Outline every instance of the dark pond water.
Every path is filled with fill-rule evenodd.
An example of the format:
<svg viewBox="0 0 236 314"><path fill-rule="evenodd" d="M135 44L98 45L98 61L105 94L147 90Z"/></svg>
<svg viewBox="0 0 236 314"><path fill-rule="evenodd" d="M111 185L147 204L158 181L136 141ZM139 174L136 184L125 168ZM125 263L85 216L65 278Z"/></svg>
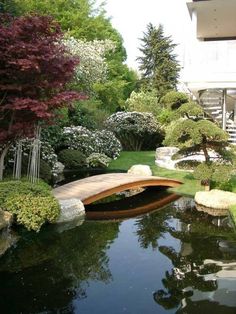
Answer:
<svg viewBox="0 0 236 314"><path fill-rule="evenodd" d="M130 313L134 314L153 313L190 313L197 314L211 311L215 314L222 313L236 313L236 237L234 232L228 224L227 218L218 219L199 212L195 210L191 199L182 198L160 210L134 218L121 221L87 221L73 229L66 230L46 227L40 234L23 233L20 240L15 247L10 249L0 260L0 313L72 313L107 314Z"/></svg>

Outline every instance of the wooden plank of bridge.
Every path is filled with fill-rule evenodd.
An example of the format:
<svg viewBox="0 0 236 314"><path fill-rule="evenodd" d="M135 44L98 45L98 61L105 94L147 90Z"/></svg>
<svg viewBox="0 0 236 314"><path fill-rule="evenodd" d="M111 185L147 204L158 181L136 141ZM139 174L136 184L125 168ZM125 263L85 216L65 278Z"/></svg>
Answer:
<svg viewBox="0 0 236 314"><path fill-rule="evenodd" d="M160 177L152 176L142 176L134 175L126 173L112 173L108 174L103 174L89 177L69 183L54 189L52 194L59 200L63 200L67 199L76 198L80 199L85 205L118 192L133 188L143 187L148 186L161 186L174 187L178 186L183 183L177 180Z"/></svg>

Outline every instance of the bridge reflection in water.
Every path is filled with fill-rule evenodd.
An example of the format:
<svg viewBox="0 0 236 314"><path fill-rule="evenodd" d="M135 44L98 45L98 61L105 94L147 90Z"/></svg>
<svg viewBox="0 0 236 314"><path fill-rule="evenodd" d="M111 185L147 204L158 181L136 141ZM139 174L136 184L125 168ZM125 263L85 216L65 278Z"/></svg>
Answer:
<svg viewBox="0 0 236 314"><path fill-rule="evenodd" d="M182 184L182 182L178 180L154 176L143 176L124 173L112 173L97 175L69 183L54 189L53 194L58 200L62 200L76 198L80 199L84 205L88 205L94 202L123 191L144 188L157 188L154 194L154 198L150 198L149 192L145 192L140 195L128 198L124 202L124 200L117 202L106 204L105 207L101 205L94 205L86 208L87 214L87 218L92 219L112 219L132 217L145 213L151 210L162 206L178 198L178 196L174 194L159 192L171 187L176 187ZM116 209L111 209L114 204Z"/></svg>
<svg viewBox="0 0 236 314"><path fill-rule="evenodd" d="M139 215L147 213L151 211L160 209L171 202L181 197L174 193L169 192L166 188L160 187L148 188L145 191L138 194L115 201L107 203L91 204L85 206L86 214L86 218L92 220L120 219L135 217Z"/></svg>

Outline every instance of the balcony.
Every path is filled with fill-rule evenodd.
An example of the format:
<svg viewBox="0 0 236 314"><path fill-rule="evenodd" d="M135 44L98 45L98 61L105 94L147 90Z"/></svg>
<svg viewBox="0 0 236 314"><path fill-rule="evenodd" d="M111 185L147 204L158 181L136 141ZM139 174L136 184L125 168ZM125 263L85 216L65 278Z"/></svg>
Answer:
<svg viewBox="0 0 236 314"><path fill-rule="evenodd" d="M236 21L235 17L236 7L236 0L199 0L195 1L187 2L187 6L191 17L195 16L197 21L197 27L195 36L201 40L224 39L229 39L236 38Z"/></svg>
<svg viewBox="0 0 236 314"><path fill-rule="evenodd" d="M231 40L229 41L211 41L206 42L194 41L185 51L185 58L184 56L182 79L192 90L197 90L209 88L236 88L236 40Z"/></svg>

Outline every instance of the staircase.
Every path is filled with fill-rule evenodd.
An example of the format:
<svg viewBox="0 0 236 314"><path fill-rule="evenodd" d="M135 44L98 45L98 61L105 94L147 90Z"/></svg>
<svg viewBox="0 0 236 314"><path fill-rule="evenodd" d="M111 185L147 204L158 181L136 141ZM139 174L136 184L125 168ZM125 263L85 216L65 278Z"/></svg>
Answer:
<svg viewBox="0 0 236 314"><path fill-rule="evenodd" d="M236 145L236 123L229 119L230 120L227 120L226 126L226 130L229 135L229 139L228 141L232 144Z"/></svg>
<svg viewBox="0 0 236 314"><path fill-rule="evenodd" d="M203 108L207 116L211 118L219 124L219 126L222 126L222 107L223 91L219 90L206 90L201 93L199 98L200 102L200 104ZM229 117L229 113L228 112L226 113L227 119L226 126L226 130L229 135L229 139L228 141L232 144L236 144L236 123L228 117Z"/></svg>
<svg viewBox="0 0 236 314"><path fill-rule="evenodd" d="M217 121L221 126L222 122L222 92L217 90L210 90L208 91L203 91L200 96L200 104L203 108L206 114L210 117L215 121Z"/></svg>

